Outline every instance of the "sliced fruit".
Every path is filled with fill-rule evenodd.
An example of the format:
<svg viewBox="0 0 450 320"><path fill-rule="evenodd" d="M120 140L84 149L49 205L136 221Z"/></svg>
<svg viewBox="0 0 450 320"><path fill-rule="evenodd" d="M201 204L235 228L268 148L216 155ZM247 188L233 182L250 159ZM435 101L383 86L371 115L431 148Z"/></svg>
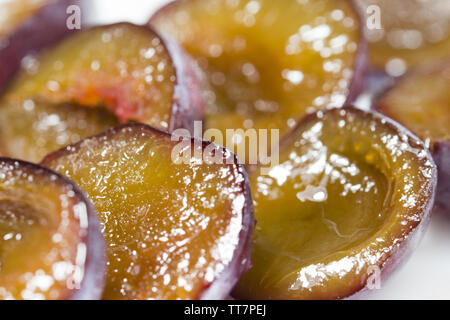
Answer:
<svg viewBox="0 0 450 320"><path fill-rule="evenodd" d="M432 150L439 169L439 182L438 189L437 204L446 211L450 213L450 90L450 59L439 63L422 67L401 79L398 84L377 101L376 106L377 109L405 126L424 140Z"/></svg>
<svg viewBox="0 0 450 320"><path fill-rule="evenodd" d="M348 297L364 288L376 276L385 276L411 246L412 240L425 226L433 204L436 180L436 169L432 158L422 142L403 128L380 115L351 108L343 108L316 113L305 118L293 134L280 146L280 163L263 176L255 170L250 177L255 209L255 216L259 223L255 231L251 270L242 278L234 292L234 297L252 299L331 299Z"/></svg>
<svg viewBox="0 0 450 320"><path fill-rule="evenodd" d="M367 15L366 31L370 45L369 57L372 64L376 67L384 70L392 76L400 76L410 68L432 60L440 59L449 55L450 49L450 5L448 0L399 0L395 1L383 0L357 0L363 13Z"/></svg>
<svg viewBox="0 0 450 320"><path fill-rule="evenodd" d="M56 42L71 32L67 26L67 20L68 16L66 12L67 8L72 4L78 4L77 0L23 0L21 1L13 0L0 1L0 93L4 91L14 74L20 69L21 63L28 64L31 60L30 56L22 62L22 59L37 52L43 48Z"/></svg>
<svg viewBox="0 0 450 320"><path fill-rule="evenodd" d="M236 157L226 150L211 143L190 140L176 141L168 134L142 124L129 124L109 130L103 134L82 141L52 154L44 159L43 164L73 179L86 191L96 206L103 225L103 232L108 244L108 273L104 299L219 299L227 297L238 279L249 267L249 249L253 224L253 209L246 174ZM221 164L208 164L198 157L189 157L194 150L219 159ZM177 162L185 157L185 161Z"/></svg>
<svg viewBox="0 0 450 320"><path fill-rule="evenodd" d="M212 105L208 107L206 119L207 128L216 128L222 130L244 128L279 129L281 137L296 125L297 120L311 110L342 106L345 102L353 100L359 92L364 66L365 41L360 32L360 21L350 1L331 0L299 1L294 0L282 1L263 0L230 1L188 0L175 2L164 7L152 17L149 23L163 33L175 38L196 59L207 75L212 89L207 95Z"/></svg>
<svg viewBox="0 0 450 320"><path fill-rule="evenodd" d="M97 134L117 125L118 121L113 115L105 110L97 108L94 109L71 104L55 105L47 103L35 102L32 100L26 100L20 105L13 104L1 106L0 111L0 153L5 156L22 159L34 162L39 162L49 153L85 138Z"/></svg>
<svg viewBox="0 0 450 320"><path fill-rule="evenodd" d="M93 107L105 107L122 121L132 120L147 123L165 130L171 130L182 127L189 129L195 119L200 117L202 106L201 92L198 88L199 82L195 65L175 44L165 41L149 28L126 23L122 23L90 29L74 34L38 58L30 69L24 68L6 94L4 101L11 103L20 103L26 99L36 99L54 104L71 103Z"/></svg>
<svg viewBox="0 0 450 320"><path fill-rule="evenodd" d="M406 76L402 79L390 90L376 102L376 109L410 129L421 138L431 142L446 141L450 140L450 60L431 66L426 66L415 71Z"/></svg>
<svg viewBox="0 0 450 320"><path fill-rule="evenodd" d="M95 210L88 199L72 182L50 170L33 164L5 158L0 159L0 299L99 299L103 290L105 269L105 246Z"/></svg>

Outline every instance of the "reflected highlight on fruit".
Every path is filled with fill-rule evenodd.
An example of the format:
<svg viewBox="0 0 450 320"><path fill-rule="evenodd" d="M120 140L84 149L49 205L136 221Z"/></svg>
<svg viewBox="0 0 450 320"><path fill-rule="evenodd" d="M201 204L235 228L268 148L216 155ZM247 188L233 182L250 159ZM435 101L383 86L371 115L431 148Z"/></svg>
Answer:
<svg viewBox="0 0 450 320"><path fill-rule="evenodd" d="M36 165L5 158L0 158L0 299L17 299L24 300L47 299L99 299L104 285L105 262L104 255L105 246L100 230L95 209L80 190L70 181L47 169Z"/></svg>
<svg viewBox="0 0 450 320"><path fill-rule="evenodd" d="M363 14L367 14L368 23L366 25L368 39L370 43L369 57L372 65L387 72L390 76L401 76L409 69L432 60L437 60L448 56L450 49L450 3L446 0L398 0L394 1L384 0L357 0Z"/></svg>
<svg viewBox="0 0 450 320"><path fill-rule="evenodd" d="M450 60L443 60L436 64L424 66L402 78L395 87L390 90L375 103L377 109L411 130L426 142L431 149L439 169L439 179L437 201L437 207L450 214L450 90Z"/></svg>
<svg viewBox="0 0 450 320"><path fill-rule="evenodd" d="M250 175L257 225L254 238L254 252L252 256L252 268L241 280L233 294L235 298L256 299L332 299L349 297L363 289L373 267L380 268L382 277L395 265L407 249L413 245L413 236L420 233L427 221L433 204L436 180L436 170L433 160L422 142L402 128L379 115L351 108L342 108L313 114L304 119L293 134L282 145L280 151L280 164L272 168L267 176L260 176L257 171Z"/></svg>
<svg viewBox="0 0 450 320"><path fill-rule="evenodd" d="M159 10L150 20L150 24L162 33L176 39L198 62L207 75L212 89L206 93L210 103L205 120L208 128L216 128L221 130L242 128L271 129L280 129L280 137L290 131L301 117L308 112L329 107L339 107L355 98L358 93L364 68L364 58L365 42L361 35L359 18L349 1L273 1L269 0L255 1L227 1L189 0L174 2Z"/></svg>
<svg viewBox="0 0 450 320"><path fill-rule="evenodd" d="M145 125L132 124L112 129L101 135L90 138L49 155L42 163L73 179L87 192L97 208L108 245L108 274L104 299L225 299L241 275L248 269L251 237L254 222L250 192L245 171L234 155L222 148L208 142L187 141L187 145L229 161L228 164L207 164L194 157L186 164L172 164L172 153L181 142L173 141L170 135Z"/></svg>

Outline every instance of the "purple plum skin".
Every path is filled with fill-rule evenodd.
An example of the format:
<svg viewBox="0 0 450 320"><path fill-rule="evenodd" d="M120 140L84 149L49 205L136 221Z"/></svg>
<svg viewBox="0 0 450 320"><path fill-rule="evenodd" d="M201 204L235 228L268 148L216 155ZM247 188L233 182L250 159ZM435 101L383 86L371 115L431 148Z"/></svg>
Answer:
<svg viewBox="0 0 450 320"><path fill-rule="evenodd" d="M0 52L0 94L4 92L7 86L16 73L20 69L22 59L28 55L37 53L41 50L59 41L71 33L76 32L76 30L69 30L66 23L68 16L66 12L67 8L71 5L80 3L78 0L53 0L39 10L32 16L20 25L18 28L5 38L1 39Z"/></svg>

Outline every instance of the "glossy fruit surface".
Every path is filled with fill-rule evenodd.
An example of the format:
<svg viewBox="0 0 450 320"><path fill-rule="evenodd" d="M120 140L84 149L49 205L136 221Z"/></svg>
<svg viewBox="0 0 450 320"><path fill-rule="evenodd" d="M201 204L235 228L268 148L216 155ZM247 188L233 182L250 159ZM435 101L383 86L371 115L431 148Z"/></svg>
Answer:
<svg viewBox="0 0 450 320"><path fill-rule="evenodd" d="M43 164L73 179L86 191L95 204L103 225L103 232L108 244L108 276L104 299L219 299L227 297L239 278L249 267L249 253L253 223L253 210L246 174L234 155L222 148L210 143L187 140L183 142L172 141L171 136L148 126L137 124L131 124L112 129L103 134L58 151L44 159ZM222 161L226 159L228 164L207 164L199 158L186 157L186 162L177 162L188 148L209 155L214 155Z"/></svg>
<svg viewBox="0 0 450 320"><path fill-rule="evenodd" d="M367 14L367 34L370 45L369 55L370 61L375 67L385 70L392 76L402 75L407 69L448 56L450 51L450 6L448 0L398 0L394 1L386 0L358 0L361 7L362 12Z"/></svg>
<svg viewBox="0 0 450 320"><path fill-rule="evenodd" d="M0 163L0 299L96 299L100 298L104 283L105 260L104 255L105 247L97 219L96 211L81 191L68 180L45 168L35 165L1 157Z"/></svg>
<svg viewBox="0 0 450 320"><path fill-rule="evenodd" d="M54 105L49 103L35 102L34 100L28 99L19 104L12 104L0 106L0 154L34 162L39 162L49 153L76 142L82 139L102 132L118 124L118 120L110 113L99 108L92 108L71 104Z"/></svg>
<svg viewBox="0 0 450 320"><path fill-rule="evenodd" d="M400 80L398 84L377 101L375 108L408 128L424 140L430 140L431 144L435 141L450 141L450 60L446 60L432 66L423 67L416 71L411 73Z"/></svg>
<svg viewBox="0 0 450 320"><path fill-rule="evenodd" d="M211 105L207 111L206 122L208 128L216 128L221 130L241 128L266 128L280 129L280 137L290 130L307 111L335 106L342 106L346 100L352 100L358 92L359 81L364 69L364 51L365 43L361 37L358 17L349 1L274 1L270 0L254 1L228 1L189 0L175 2L164 7L152 17L149 23L163 33L175 38L196 59L207 75L212 89L207 94Z"/></svg>
<svg viewBox="0 0 450 320"><path fill-rule="evenodd" d="M439 169L439 180L437 200L438 206L446 212L450 212L450 114L450 60L445 60L436 64L424 66L402 78L395 87L390 90L375 103L377 109L411 130L428 144L432 151Z"/></svg>
<svg viewBox="0 0 450 320"><path fill-rule="evenodd" d="M169 130L187 125L198 116L198 112L202 107L201 100L197 94L195 65L188 62L188 58L174 44L166 42L149 28L124 23L83 30L69 37L53 48L48 50L27 66L18 76L6 94L4 100L17 104L26 99L36 99L54 104L71 103L93 107L105 107L122 121L132 120L147 123L162 129Z"/></svg>
<svg viewBox="0 0 450 320"><path fill-rule="evenodd" d="M403 128L379 115L351 108L342 108L313 114L304 119L294 133L280 147L280 163L272 168L267 175L261 175L255 170L250 177L257 223L255 231L251 270L242 278L233 294L235 298L258 299L332 299L348 297L365 288L370 275L376 271L383 277L396 263L425 224L433 204L436 180L436 170L433 160L422 142Z"/></svg>

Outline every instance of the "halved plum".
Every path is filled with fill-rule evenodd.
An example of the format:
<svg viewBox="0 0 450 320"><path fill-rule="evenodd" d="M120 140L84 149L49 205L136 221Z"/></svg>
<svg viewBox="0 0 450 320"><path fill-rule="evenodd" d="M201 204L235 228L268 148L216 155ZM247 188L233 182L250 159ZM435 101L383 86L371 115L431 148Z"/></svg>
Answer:
<svg viewBox="0 0 450 320"><path fill-rule="evenodd" d="M443 60L436 64L428 65L415 70L404 77L390 90L376 102L376 109L402 124L424 140L431 149L439 169L439 178L437 200L438 208L450 213L450 90L450 60Z"/></svg>
<svg viewBox="0 0 450 320"><path fill-rule="evenodd" d="M365 43L359 18L350 1L331 0L299 1L295 0L279 1L268 0L250 1L221 0L217 1L201 0L188 0L170 3L155 14L148 23L163 33L177 40L198 62L207 75L212 89L207 95L211 104L206 112L206 127L223 130L244 128L279 129L281 137L293 128L299 119L308 112L329 107L340 107L346 102L352 101L359 93L365 68ZM238 144L246 139L235 139Z"/></svg>
<svg viewBox="0 0 450 320"><path fill-rule="evenodd" d="M22 59L29 55L34 54L43 48L53 44L72 32L67 26L67 20L68 16L66 12L67 8L73 4L78 4L77 0L8 0L0 2L0 93L4 91L7 85L15 74L20 68Z"/></svg>
<svg viewBox="0 0 450 320"><path fill-rule="evenodd" d="M105 110L98 108L90 108L72 104L55 105L32 100L26 100L20 105L12 104L0 106L0 154L33 162L39 162L49 153L76 142L87 137L95 135L119 124L118 119Z"/></svg>
<svg viewBox="0 0 450 320"><path fill-rule="evenodd" d="M194 120L200 119L203 107L200 86L200 75L195 65L185 53L175 44L162 38L148 27L123 23L84 30L72 35L54 47L48 50L22 71L6 93L3 102L18 104L29 98L54 104L72 103L92 107L105 107L121 121L140 121L168 131L178 128L191 128Z"/></svg>
<svg viewBox="0 0 450 320"><path fill-rule="evenodd" d="M0 299L100 299L104 285L105 265L105 246L95 210L91 203L75 184L67 179L44 167L12 159L0 158Z"/></svg>
<svg viewBox="0 0 450 320"><path fill-rule="evenodd" d="M366 32L370 43L369 55L371 64L375 67L384 70L392 76L400 76L410 68L432 60L438 60L447 56L450 51L450 6L448 0L434 0L430 1L416 0L357 0L362 10L367 16Z"/></svg>
<svg viewBox="0 0 450 320"><path fill-rule="evenodd" d="M183 138L172 139L171 135L143 124L129 124L115 128L95 137L87 139L47 156L41 163L75 180L88 194L96 206L103 225L103 232L108 244L108 273L104 299L221 299L227 297L239 278L249 267L251 237L254 221L250 191L245 171L235 156L225 149L210 142L204 142ZM213 158L221 161L213 162L202 161ZM204 157L194 156L203 153Z"/></svg>
<svg viewBox="0 0 450 320"><path fill-rule="evenodd" d="M362 290L373 275L385 276L396 264L426 224L433 204L436 180L436 169L432 158L423 143L405 129L378 114L347 107L346 108L323 111L307 116L299 125L294 133L280 147L280 163L272 168L267 175L261 175L257 170L249 175L253 194L255 214L258 224L255 230L252 268L241 280L232 294L235 298L255 299L332 299L348 297Z"/></svg>

